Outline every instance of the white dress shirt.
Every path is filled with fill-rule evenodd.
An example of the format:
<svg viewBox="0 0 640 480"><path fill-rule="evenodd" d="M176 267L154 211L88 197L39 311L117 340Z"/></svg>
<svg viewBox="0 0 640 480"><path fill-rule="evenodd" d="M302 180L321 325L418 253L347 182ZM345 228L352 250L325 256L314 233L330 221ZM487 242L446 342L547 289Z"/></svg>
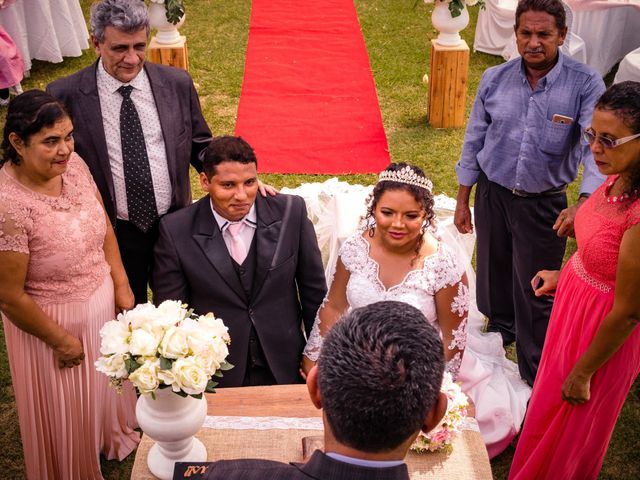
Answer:
<svg viewBox="0 0 640 480"><path fill-rule="evenodd" d="M97 70L97 83L103 124L114 187L117 218L123 220L129 220L124 174L120 128L120 109L124 97L116 90L124 85L132 85L131 98L136 108L142 128L148 157L158 214L163 215L169 210L172 196L172 190L166 155L165 145L157 109L148 77L144 69L129 83L125 84L108 74L100 60Z"/></svg>
<svg viewBox="0 0 640 480"><path fill-rule="evenodd" d="M255 202L251 207L247 215L237 222L233 222L221 216L213 207L213 202L210 197L210 207L222 234L226 247L231 255L231 243L232 241L230 232L228 230L228 224L235 223L245 222L245 227L240 231L240 236L246 248L246 251L249 252L251 245L257 226L257 216L255 206Z"/></svg>

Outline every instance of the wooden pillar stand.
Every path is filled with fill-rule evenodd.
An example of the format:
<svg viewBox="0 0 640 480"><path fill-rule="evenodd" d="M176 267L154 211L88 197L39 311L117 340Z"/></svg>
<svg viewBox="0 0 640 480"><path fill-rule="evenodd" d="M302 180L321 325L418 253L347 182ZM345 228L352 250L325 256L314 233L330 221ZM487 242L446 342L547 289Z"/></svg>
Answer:
<svg viewBox="0 0 640 480"><path fill-rule="evenodd" d="M468 78L469 57L470 53L468 45L463 40L460 45L453 47L439 45L435 40L431 40L430 78L429 85L429 107L428 120L431 127L440 128L463 127L465 122L465 106Z"/></svg>
<svg viewBox="0 0 640 480"><path fill-rule="evenodd" d="M187 42L185 36L180 36L180 41L174 44L167 45L158 43L154 35L151 40L147 50L148 52L148 58L151 62L181 68L187 71L189 70Z"/></svg>

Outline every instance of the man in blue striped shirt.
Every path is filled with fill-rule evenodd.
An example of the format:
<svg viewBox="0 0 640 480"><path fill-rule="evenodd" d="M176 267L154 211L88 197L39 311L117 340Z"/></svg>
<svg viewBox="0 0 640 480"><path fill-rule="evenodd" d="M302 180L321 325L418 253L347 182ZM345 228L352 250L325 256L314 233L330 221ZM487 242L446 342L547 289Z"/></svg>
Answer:
<svg viewBox="0 0 640 480"><path fill-rule="evenodd" d="M455 223L461 233L473 231L469 202L472 185L477 184L475 198L475 222L477 233L477 299L479 308L488 318L488 330L501 333L505 346L515 340L521 377L532 386L537 370L552 304L552 297L535 297L530 281L541 269L559 269L563 258L567 235L573 235L573 219L579 205L604 181L595 165L588 146L580 141L581 129L590 126L594 105L605 89L603 81L594 70L569 58L559 51L567 33L565 10L560 0L521 0L517 6L515 32L520 58L487 70L482 78L468 124L462 154L456 168L459 184ZM585 166L578 203L567 209L566 186L577 178L579 164Z"/></svg>

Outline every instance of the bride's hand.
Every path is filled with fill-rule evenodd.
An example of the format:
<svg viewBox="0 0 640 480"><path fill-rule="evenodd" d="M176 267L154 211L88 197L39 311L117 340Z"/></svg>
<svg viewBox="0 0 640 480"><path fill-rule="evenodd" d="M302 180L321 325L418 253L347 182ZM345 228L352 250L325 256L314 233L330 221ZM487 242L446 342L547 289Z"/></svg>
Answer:
<svg viewBox="0 0 640 480"><path fill-rule="evenodd" d="M312 369L316 362L310 360L307 356L303 355L301 363L300 374L305 381L307 377L307 375L311 369Z"/></svg>

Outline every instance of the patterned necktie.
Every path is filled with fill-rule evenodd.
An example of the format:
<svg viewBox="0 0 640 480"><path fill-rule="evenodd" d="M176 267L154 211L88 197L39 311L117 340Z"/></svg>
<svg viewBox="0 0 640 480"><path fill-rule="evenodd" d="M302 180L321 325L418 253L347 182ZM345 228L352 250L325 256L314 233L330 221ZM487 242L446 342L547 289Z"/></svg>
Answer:
<svg viewBox="0 0 640 480"><path fill-rule="evenodd" d="M241 236L241 233L244 228L244 222L237 223L230 223L227 228L228 231L231 237L231 249L230 253L233 259L241 266L246 258L247 254L247 249L244 241Z"/></svg>
<svg viewBox="0 0 640 480"><path fill-rule="evenodd" d="M123 164L129 221L145 233L158 217L157 207L153 189L152 177L141 124L136 108L131 98L132 85L124 85L117 89L123 98L120 111L120 127Z"/></svg>

